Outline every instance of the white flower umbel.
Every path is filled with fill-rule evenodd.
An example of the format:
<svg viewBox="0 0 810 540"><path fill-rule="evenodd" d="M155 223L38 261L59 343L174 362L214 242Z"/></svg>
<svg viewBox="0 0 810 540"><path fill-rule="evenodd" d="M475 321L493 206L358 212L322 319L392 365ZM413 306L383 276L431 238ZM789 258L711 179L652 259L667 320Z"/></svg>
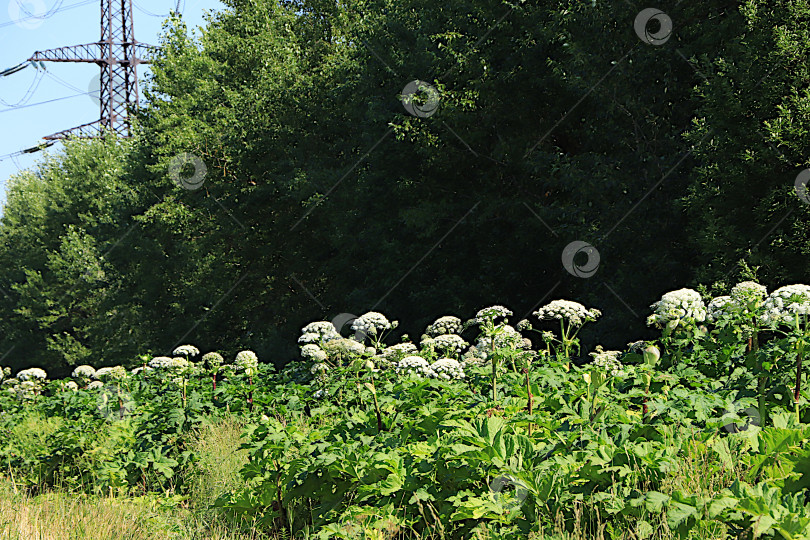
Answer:
<svg viewBox="0 0 810 540"><path fill-rule="evenodd" d="M423 358L419 356L409 356L402 359L398 364L396 369L397 373L408 375L409 374L416 375L422 377L432 377L434 374L427 361Z"/></svg>
<svg viewBox="0 0 810 540"><path fill-rule="evenodd" d="M328 341L334 339L340 338L340 334L332 323L328 321L315 321L302 328L302 334L314 333L319 335L321 341Z"/></svg>
<svg viewBox="0 0 810 540"><path fill-rule="evenodd" d="M77 391L78 389L78 384L74 381L69 381L65 384L65 388L68 390Z"/></svg>
<svg viewBox="0 0 810 540"><path fill-rule="evenodd" d="M453 316L443 316L427 327L425 334L432 337L447 334L458 334L464 329L460 318Z"/></svg>
<svg viewBox="0 0 810 540"><path fill-rule="evenodd" d="M192 357L198 356L200 352L199 349L192 345L179 345L172 353L177 356Z"/></svg>
<svg viewBox="0 0 810 540"><path fill-rule="evenodd" d="M309 332L301 335L298 340L298 344L318 344L321 340L321 335L317 333L313 332Z"/></svg>
<svg viewBox="0 0 810 540"><path fill-rule="evenodd" d="M325 362L328 357L325 351L322 350L318 345L312 344L305 344L301 349L301 357L308 360L315 362Z"/></svg>
<svg viewBox="0 0 810 540"><path fill-rule="evenodd" d="M460 354L469 344L461 337L455 334L443 334L433 338L434 347L442 351L447 355Z"/></svg>
<svg viewBox="0 0 810 540"><path fill-rule="evenodd" d="M764 303L764 314L761 321L771 326L786 325L794 325L797 318L801 321L803 319L807 319L810 314L810 286L802 284L795 284L781 287L769 295Z"/></svg>
<svg viewBox="0 0 810 540"><path fill-rule="evenodd" d="M164 356L153 357L148 363L148 366L154 369L166 369L172 367L172 358Z"/></svg>
<svg viewBox="0 0 810 540"><path fill-rule="evenodd" d="M510 325L501 326L502 331L494 337L494 344L495 348L507 348L522 349L529 348L522 335ZM479 349L491 350L492 346L492 338L483 335L478 338L476 345Z"/></svg>
<svg viewBox="0 0 810 540"><path fill-rule="evenodd" d="M767 287L751 281L746 281L737 284L733 287L730 295L735 301L741 305L746 306L750 309L762 304L767 296Z"/></svg>
<svg viewBox="0 0 810 540"><path fill-rule="evenodd" d="M722 296L714 298L710 301L707 307L707 311L706 320L709 322L717 322L732 317L737 310L739 310L739 304L730 296Z"/></svg>
<svg viewBox="0 0 810 540"><path fill-rule="evenodd" d="M72 377L79 379L89 379L93 378L96 370L92 366L88 365L80 365L75 368L72 373Z"/></svg>
<svg viewBox="0 0 810 540"><path fill-rule="evenodd" d="M47 378L47 374L44 369L38 368L30 368L18 372L16 378L21 381L29 381L44 380Z"/></svg>
<svg viewBox="0 0 810 540"><path fill-rule="evenodd" d="M367 348L361 343L349 338L340 338L324 342L322 349L329 355L330 359L338 363L348 360L353 357L365 354Z"/></svg>
<svg viewBox="0 0 810 540"><path fill-rule="evenodd" d="M222 355L216 352L209 352L204 354L201 359L203 363L209 370L214 371L218 371L222 365L224 361L224 359Z"/></svg>
<svg viewBox="0 0 810 540"><path fill-rule="evenodd" d="M479 310L476 314L476 316L472 321L482 324L488 321L494 322L498 318L502 317L505 318L514 314L510 310L503 306L498 305L494 305Z"/></svg>
<svg viewBox="0 0 810 540"><path fill-rule="evenodd" d="M248 350L238 352L234 364L237 370L245 372L247 376L252 376L256 374L258 367L258 359L256 354L252 351Z"/></svg>
<svg viewBox="0 0 810 540"><path fill-rule="evenodd" d="M116 366L112 367L103 367L97 370L94 374L94 379L101 381L105 381L119 380L125 378L127 374L126 369L121 366Z"/></svg>
<svg viewBox="0 0 810 540"><path fill-rule="evenodd" d="M463 379L465 375L462 365L456 360L449 358L442 358L430 365L430 368L433 372L435 377L446 380Z"/></svg>
<svg viewBox="0 0 810 540"><path fill-rule="evenodd" d="M378 312L368 312L359 317L352 322L351 329L356 332L362 332L368 335L377 335L384 331L392 328L392 323L382 314Z"/></svg>
<svg viewBox="0 0 810 540"><path fill-rule="evenodd" d="M699 293L691 289L685 288L665 293L659 301L650 306L655 311L647 320L648 325L654 324L660 326L668 325L674 327L684 326L698 322L703 322L706 318L706 307Z"/></svg>
<svg viewBox="0 0 810 540"><path fill-rule="evenodd" d="M560 299L552 301L535 312L533 314L541 320L565 320L577 326L584 324L584 322L594 320L600 316L602 313L595 309L586 310L585 306L577 302Z"/></svg>
<svg viewBox="0 0 810 540"><path fill-rule="evenodd" d="M621 351L604 351L601 345L596 347L596 351L589 354L593 357L592 365L593 366L606 372L615 377L619 377L624 376L623 366L617 358L621 355Z"/></svg>
<svg viewBox="0 0 810 540"><path fill-rule="evenodd" d="M103 382L96 380L97 381L92 381L87 387L88 390L93 390L103 388L104 384Z"/></svg>

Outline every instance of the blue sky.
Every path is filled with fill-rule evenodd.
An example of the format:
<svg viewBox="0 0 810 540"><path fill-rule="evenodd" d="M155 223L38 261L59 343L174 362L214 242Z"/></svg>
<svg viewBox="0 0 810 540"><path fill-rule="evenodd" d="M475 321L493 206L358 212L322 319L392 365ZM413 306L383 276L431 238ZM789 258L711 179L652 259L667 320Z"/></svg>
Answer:
<svg viewBox="0 0 810 540"><path fill-rule="evenodd" d="M8 178L19 170L34 166L42 157L42 152L2 159L8 154L38 145L44 136L99 119L99 104L91 95L77 95L90 92L100 70L95 64L71 63L46 63L44 73L29 67L15 74L0 78L0 180L0 207L5 203L5 188ZM100 36L100 0L0 0L0 70L14 66L26 60L34 51L98 41ZM177 6L176 0L133 0L136 40L157 45L163 19ZM190 29L204 25L204 12L225 7L217 0L180 0L179 8ZM138 66L139 80L148 70L147 66ZM55 152L60 148L58 143L45 152ZM22 102L24 107L11 107Z"/></svg>

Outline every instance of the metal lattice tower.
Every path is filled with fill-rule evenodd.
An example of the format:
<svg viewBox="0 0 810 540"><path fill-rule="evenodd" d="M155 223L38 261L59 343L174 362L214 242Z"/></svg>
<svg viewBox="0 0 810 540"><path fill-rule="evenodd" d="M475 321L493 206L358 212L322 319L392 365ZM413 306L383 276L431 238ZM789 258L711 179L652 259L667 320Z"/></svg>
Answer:
<svg viewBox="0 0 810 540"><path fill-rule="evenodd" d="M139 43L134 38L134 24L131 0L101 0L101 39L95 43L63 47L36 52L28 61L69 62L96 63L100 68L100 116L98 120L44 137L47 140L57 140L72 136L90 138L97 137L106 131L113 132L123 137L131 136L130 112L137 110L139 98L137 74L137 65L150 63L139 56L158 49L150 45Z"/></svg>

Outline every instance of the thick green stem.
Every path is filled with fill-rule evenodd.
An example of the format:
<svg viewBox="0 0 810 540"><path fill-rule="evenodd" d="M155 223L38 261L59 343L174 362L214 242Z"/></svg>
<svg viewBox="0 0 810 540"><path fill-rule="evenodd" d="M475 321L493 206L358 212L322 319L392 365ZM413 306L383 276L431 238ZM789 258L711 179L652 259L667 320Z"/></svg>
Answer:
<svg viewBox="0 0 810 540"><path fill-rule="evenodd" d="M796 384L794 394L794 400L796 416L799 423L800 421L800 417L799 404L801 385L801 376L802 364L804 348L802 343L799 349L797 356L796 371Z"/></svg>

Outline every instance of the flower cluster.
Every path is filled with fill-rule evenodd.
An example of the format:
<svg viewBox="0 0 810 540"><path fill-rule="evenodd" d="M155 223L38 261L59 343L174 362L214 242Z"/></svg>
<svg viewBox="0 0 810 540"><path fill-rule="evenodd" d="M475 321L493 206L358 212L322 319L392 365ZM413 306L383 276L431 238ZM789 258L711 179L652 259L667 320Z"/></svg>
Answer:
<svg viewBox="0 0 810 540"><path fill-rule="evenodd" d="M604 351L601 345L596 347L596 351L589 354L593 357L592 365L597 368L605 371L615 377L620 377L624 375L623 367L618 358L622 353L619 351Z"/></svg>
<svg viewBox="0 0 810 540"><path fill-rule="evenodd" d="M453 359L447 358L442 358L429 365L434 377L446 380L457 379L463 379L465 375L463 368L459 362Z"/></svg>
<svg viewBox="0 0 810 540"><path fill-rule="evenodd" d="M28 381L43 380L47 378L47 373L43 369L39 368L30 368L18 372L16 378L20 381Z"/></svg>
<svg viewBox="0 0 810 540"><path fill-rule="evenodd" d="M427 335L433 337L446 334L459 334L464 329L460 318L453 316L442 316L426 328L425 333Z"/></svg>
<svg viewBox="0 0 810 540"><path fill-rule="evenodd" d="M234 364L237 370L244 371L249 376L256 374L258 367L258 359L256 354L252 351L248 350L238 352Z"/></svg>
<svg viewBox="0 0 810 540"><path fill-rule="evenodd" d="M462 356L462 364L467 365L472 365L481 366L488 363L488 357L486 351L479 346L481 342L479 339L479 343L470 347Z"/></svg>
<svg viewBox="0 0 810 540"><path fill-rule="evenodd" d="M494 348L503 348L522 349L529 348L531 344L529 340L523 337L519 332L509 325L504 325L501 332L494 337ZM491 350L493 339L488 336L480 336L476 344L479 349Z"/></svg>
<svg viewBox="0 0 810 540"><path fill-rule="evenodd" d="M224 359L220 353L214 352L209 352L202 356L202 360L203 364L213 371L217 371L223 363Z"/></svg>
<svg viewBox="0 0 810 540"><path fill-rule="evenodd" d="M319 336L321 341L327 341L340 338L340 334L332 323L328 321L318 321L307 324L302 330L302 335L311 334L315 334Z"/></svg>
<svg viewBox="0 0 810 540"><path fill-rule="evenodd" d="M304 333L299 337L298 342L300 344L316 344L320 342L322 338L320 334L313 332L307 332L309 333Z"/></svg>
<svg viewBox="0 0 810 540"><path fill-rule="evenodd" d="M738 305L736 301L730 296L721 296L715 298L710 301L707 307L707 311L706 320L710 322L717 322L723 319L729 318L735 312Z"/></svg>
<svg viewBox="0 0 810 540"><path fill-rule="evenodd" d="M601 314L600 310L594 309L587 310L585 306L577 302L560 299L552 301L535 312L533 314L541 320L566 320L575 325L580 326L586 322L596 320Z"/></svg>
<svg viewBox="0 0 810 540"><path fill-rule="evenodd" d="M169 357L163 356L158 356L153 358L148 362L148 366L154 369L167 369L171 367L173 359Z"/></svg>
<svg viewBox="0 0 810 540"><path fill-rule="evenodd" d="M316 362L325 362L328 357L325 351L317 345L309 343L301 347L301 357L308 360Z"/></svg>
<svg viewBox="0 0 810 540"><path fill-rule="evenodd" d="M792 324L798 315L806 317L810 315L810 286L802 284L795 284L781 287L769 295L764 303L764 308L765 312L762 318L763 322L770 325L787 324Z"/></svg>
<svg viewBox="0 0 810 540"><path fill-rule="evenodd" d="M352 323L351 329L357 332L361 332L367 335L378 335L381 331L396 328L397 324L397 321L391 322L382 314L378 312L369 312L355 319Z"/></svg>
<svg viewBox="0 0 810 540"><path fill-rule="evenodd" d="M120 366L108 367L102 367L95 371L93 378L100 381L105 381L119 380L125 378L127 374L126 369L119 365Z"/></svg>
<svg viewBox="0 0 810 540"><path fill-rule="evenodd" d="M430 377L434 375L433 371L427 361L423 358L419 356L407 356L399 362L396 369L397 373L404 374L412 374L424 377Z"/></svg>
<svg viewBox="0 0 810 540"><path fill-rule="evenodd" d="M473 321L482 324L488 321L493 322L499 317L503 317L505 318L514 314L510 310L503 306L497 305L483 308L478 311Z"/></svg>
<svg viewBox="0 0 810 540"><path fill-rule="evenodd" d="M742 305L751 308L761 305L768 293L766 287L751 281L747 281L736 284L733 288L730 295L733 300Z"/></svg>
<svg viewBox="0 0 810 540"><path fill-rule="evenodd" d="M529 331L533 329L531 322L527 319L523 319L517 323L516 327L518 331Z"/></svg>
<svg viewBox="0 0 810 540"><path fill-rule="evenodd" d="M177 356L194 357L200 354L199 349L192 345L179 345L172 353Z"/></svg>
<svg viewBox="0 0 810 540"><path fill-rule="evenodd" d="M72 377L79 379L92 379L96 371L92 366L88 365L80 365L75 368L72 373Z"/></svg>
<svg viewBox="0 0 810 540"><path fill-rule="evenodd" d="M686 288L665 293L659 301L650 306L655 311L647 320L647 324L682 326L695 322L703 322L706 318L706 307L699 293L691 289Z"/></svg>
<svg viewBox="0 0 810 540"><path fill-rule="evenodd" d="M459 354L467 347L468 343L458 335L454 334L443 334L433 338L433 346L445 352L445 354Z"/></svg>
<svg viewBox="0 0 810 540"><path fill-rule="evenodd" d="M361 343L353 339L340 337L324 343L323 349L329 356L341 361L347 360L353 356L363 355L366 351L366 347Z"/></svg>

